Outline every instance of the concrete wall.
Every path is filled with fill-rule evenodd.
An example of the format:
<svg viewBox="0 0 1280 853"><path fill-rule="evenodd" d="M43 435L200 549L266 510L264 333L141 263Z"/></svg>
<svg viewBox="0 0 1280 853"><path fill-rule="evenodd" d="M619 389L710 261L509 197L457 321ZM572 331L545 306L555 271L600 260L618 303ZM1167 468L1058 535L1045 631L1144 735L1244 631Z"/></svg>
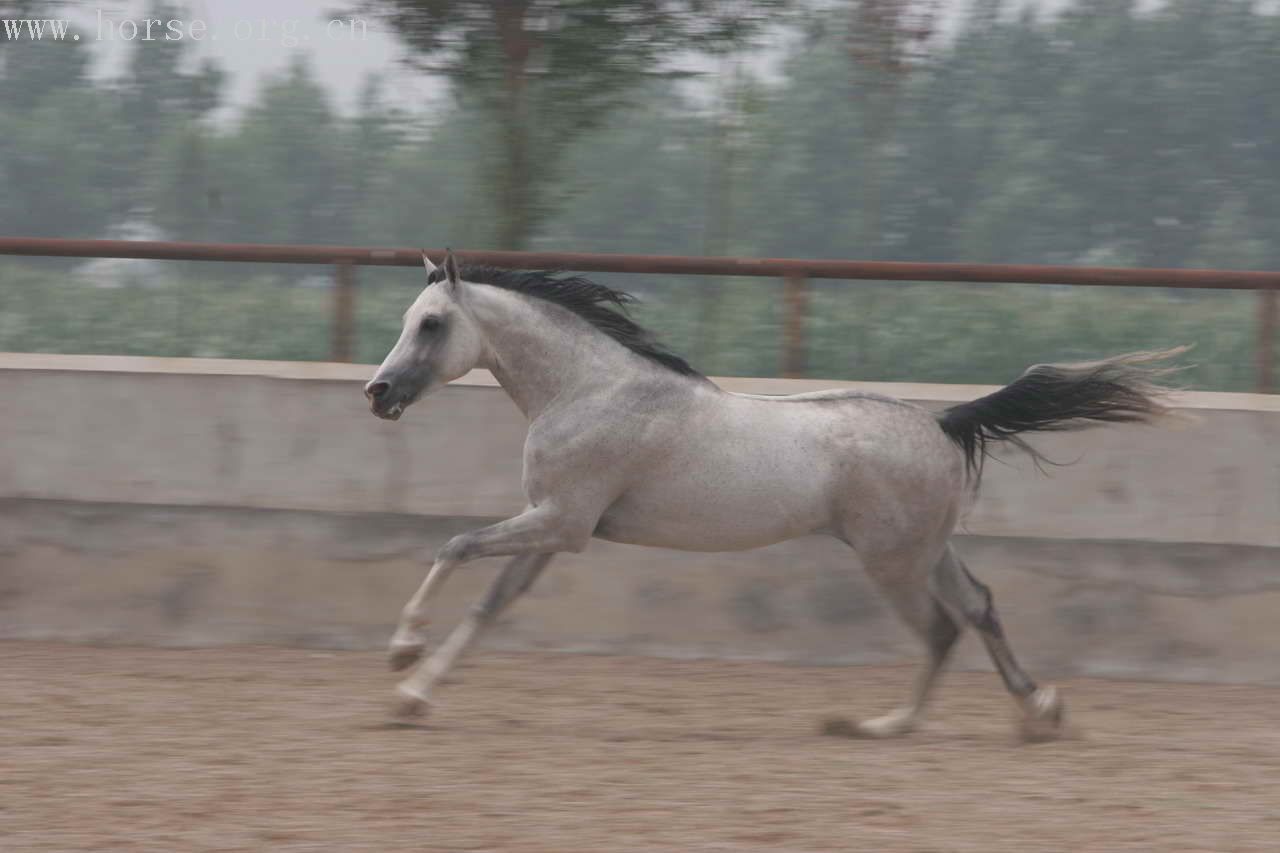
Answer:
<svg viewBox="0 0 1280 853"><path fill-rule="evenodd" d="M358 366L59 356L0 355L0 636L175 644L250 642L357 647L380 647L432 550L453 534L519 510L522 417L485 373L467 377L391 425L369 417L358 387L372 369ZM988 466L981 503L967 522L960 546L973 569L995 589L1015 646L1033 667L1050 673L1101 672L1156 677L1280 682L1280 404L1280 398L1189 393L1179 398L1188 422L1162 427L1113 427L1037 441L1053 459L1076 463L1041 475L1017 456ZM563 557L490 639L495 645L833 661L890 661L916 656L916 645L887 612L842 545L815 537L742 554L688 554L595 542L584 554ZM456 575L439 610L438 630L447 629L497 568L488 560ZM990 391L977 387L857 384L935 407ZM722 380L731 389L777 394L850 383ZM960 665L985 665L973 642L962 651Z"/></svg>

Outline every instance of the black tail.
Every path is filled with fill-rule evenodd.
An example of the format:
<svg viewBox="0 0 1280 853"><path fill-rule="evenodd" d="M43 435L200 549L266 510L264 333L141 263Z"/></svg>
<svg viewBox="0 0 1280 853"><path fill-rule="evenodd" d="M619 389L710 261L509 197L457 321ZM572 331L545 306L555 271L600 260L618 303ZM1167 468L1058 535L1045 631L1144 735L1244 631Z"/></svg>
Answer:
<svg viewBox="0 0 1280 853"><path fill-rule="evenodd" d="M985 397L946 409L938 416L942 430L963 450L968 470L980 474L984 458L990 454L988 443L1008 441L1031 455L1038 463L1046 458L1017 435L1024 432L1074 430L1096 423L1150 421L1169 413L1160 400L1167 390L1155 381L1180 369L1164 363L1188 349L1184 347L1165 351L1135 353L1090 363L1062 365L1039 365L1031 367L1013 383Z"/></svg>

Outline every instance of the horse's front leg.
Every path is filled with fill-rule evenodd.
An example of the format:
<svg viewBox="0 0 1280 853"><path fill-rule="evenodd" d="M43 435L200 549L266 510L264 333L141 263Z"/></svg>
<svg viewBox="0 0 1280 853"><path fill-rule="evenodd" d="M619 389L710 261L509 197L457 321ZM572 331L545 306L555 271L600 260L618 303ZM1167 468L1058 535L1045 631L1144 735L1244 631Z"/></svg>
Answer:
<svg viewBox="0 0 1280 853"><path fill-rule="evenodd" d="M419 658L425 643L423 634L428 606L451 572L461 564L476 559L494 556L532 554L549 554L560 551L580 551L589 540L596 518L589 515L566 513L548 504L528 509L512 519L452 538L439 552L423 583L402 611L401 620L390 644L390 657L393 668L404 668ZM399 686L399 693L413 702L425 703L431 685L438 676L424 663Z"/></svg>
<svg viewBox="0 0 1280 853"><path fill-rule="evenodd" d="M410 698L400 698L399 712L405 715L415 715L425 709L421 702L421 696L431 693L437 683L447 675L458 659L485 628L489 626L518 598L530 587L552 559L553 554L527 554L513 557L495 579L484 596L422 666L426 680L419 684L420 693Z"/></svg>

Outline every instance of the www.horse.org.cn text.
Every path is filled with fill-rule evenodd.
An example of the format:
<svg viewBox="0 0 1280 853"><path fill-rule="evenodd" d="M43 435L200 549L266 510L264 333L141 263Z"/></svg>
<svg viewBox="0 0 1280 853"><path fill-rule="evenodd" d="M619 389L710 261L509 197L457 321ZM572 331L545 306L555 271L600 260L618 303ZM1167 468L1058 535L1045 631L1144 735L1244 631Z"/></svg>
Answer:
<svg viewBox="0 0 1280 853"><path fill-rule="evenodd" d="M208 21L201 19L113 18L99 9L88 20L52 19L6 19L2 21L4 36L7 41L80 41L84 38L99 41L142 42L217 41L222 40L249 41L292 48L311 42L328 41L362 41L368 36L368 23L359 17L335 18L324 21L290 18L239 18L232 21Z"/></svg>

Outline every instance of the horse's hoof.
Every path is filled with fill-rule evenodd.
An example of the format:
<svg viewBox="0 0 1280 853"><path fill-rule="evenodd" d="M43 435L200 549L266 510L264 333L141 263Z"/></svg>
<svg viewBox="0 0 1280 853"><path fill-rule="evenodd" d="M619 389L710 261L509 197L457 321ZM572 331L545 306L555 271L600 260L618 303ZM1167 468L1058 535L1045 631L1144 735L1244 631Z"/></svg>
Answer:
<svg viewBox="0 0 1280 853"><path fill-rule="evenodd" d="M820 728L821 733L826 736L855 738L880 739L904 735L915 729L916 715L909 709L903 708L880 717L860 722L853 722L844 718L834 717L828 718L823 721Z"/></svg>
<svg viewBox="0 0 1280 853"><path fill-rule="evenodd" d="M401 671L411 666L421 658L424 650L424 645L419 643L392 643L388 650L388 663L392 671Z"/></svg>
<svg viewBox="0 0 1280 853"><path fill-rule="evenodd" d="M420 721L428 715L430 710L430 702L426 698L411 692L403 687L397 687L392 707L392 714L395 719L402 722L413 722Z"/></svg>
<svg viewBox="0 0 1280 853"><path fill-rule="evenodd" d="M1049 686L1035 691L1025 700L1023 706L1024 714L1020 726L1020 735L1023 741L1030 743L1045 742L1059 739L1064 734L1065 706L1055 687Z"/></svg>
<svg viewBox="0 0 1280 853"><path fill-rule="evenodd" d="M902 708L882 716L857 723L855 727L855 736L864 738L879 739L902 736L911 732L915 729L916 716L910 709Z"/></svg>

